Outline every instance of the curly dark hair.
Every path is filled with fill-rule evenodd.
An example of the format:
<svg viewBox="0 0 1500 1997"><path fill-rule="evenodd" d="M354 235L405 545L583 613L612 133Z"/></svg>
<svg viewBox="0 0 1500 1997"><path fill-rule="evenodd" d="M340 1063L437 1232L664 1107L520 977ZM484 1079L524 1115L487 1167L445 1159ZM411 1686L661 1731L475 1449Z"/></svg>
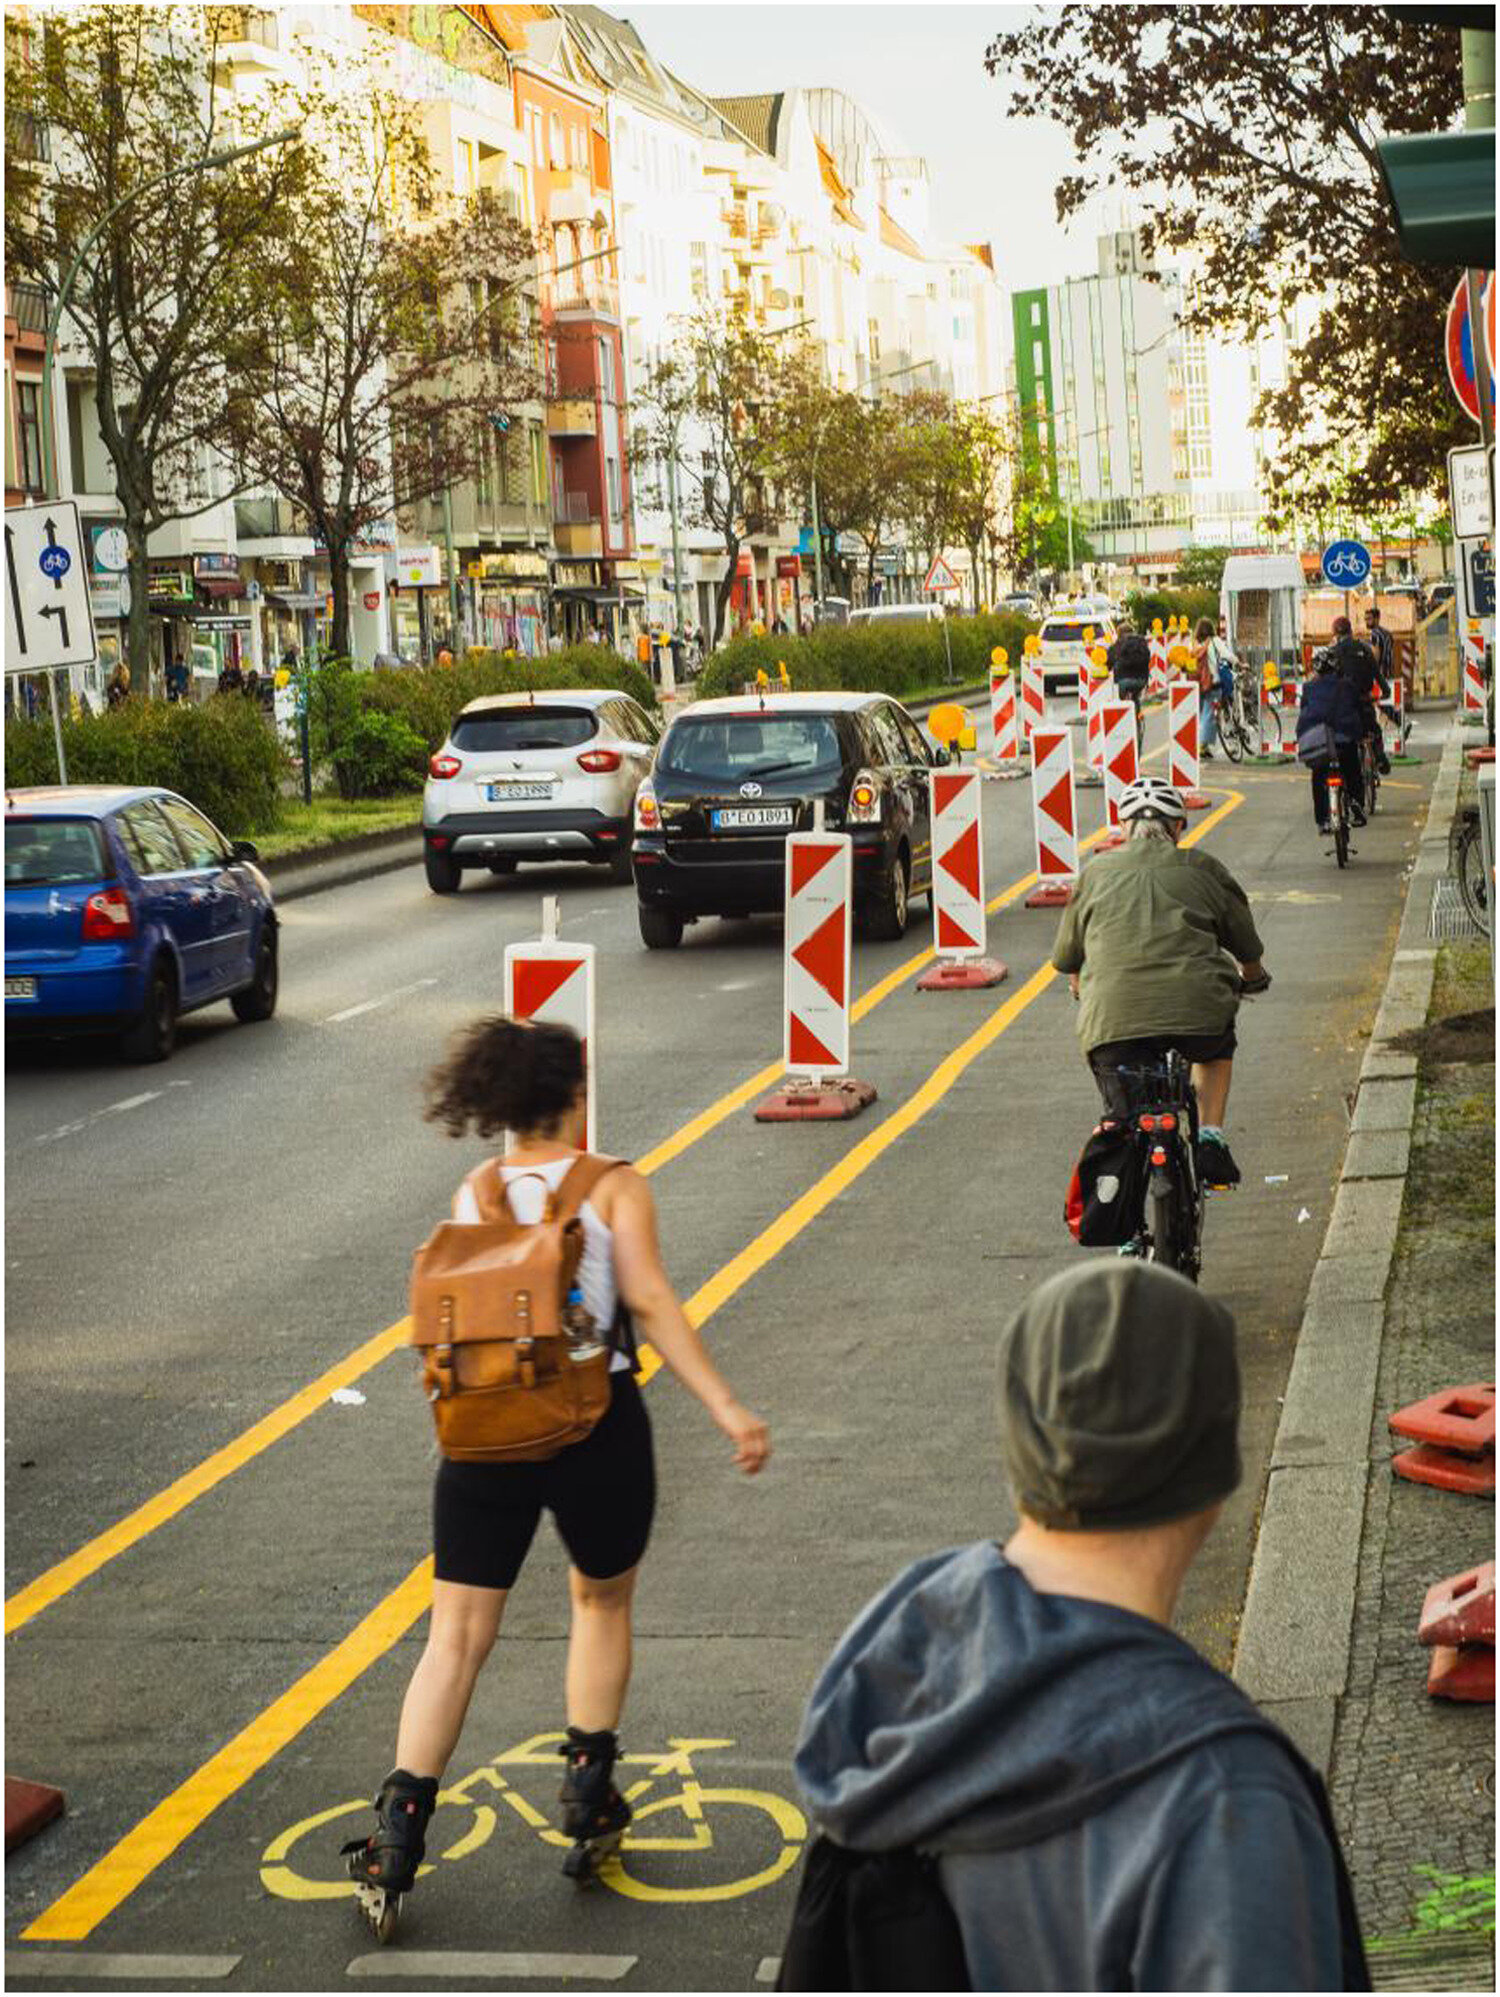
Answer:
<svg viewBox="0 0 1500 1997"><path fill-rule="evenodd" d="M577 1099L585 1074L582 1044L571 1028L556 1024L516 1020L504 1015L483 1018L455 1035L447 1059L428 1076L425 1118L442 1124L450 1136L461 1137L470 1131L487 1138L505 1131L547 1133L555 1129Z"/></svg>

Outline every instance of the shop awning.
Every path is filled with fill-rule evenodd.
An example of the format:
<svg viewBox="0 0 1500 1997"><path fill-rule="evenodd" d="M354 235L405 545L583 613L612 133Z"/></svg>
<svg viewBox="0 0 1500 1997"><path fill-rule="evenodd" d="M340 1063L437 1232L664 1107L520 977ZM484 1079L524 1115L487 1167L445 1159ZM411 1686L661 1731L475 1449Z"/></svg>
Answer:
<svg viewBox="0 0 1500 1997"><path fill-rule="evenodd" d="M283 591L266 591L266 601L280 608L295 611L310 610L320 608L326 599L327 592L303 591L297 592Z"/></svg>
<svg viewBox="0 0 1500 1997"><path fill-rule="evenodd" d="M239 576L218 576L209 575L196 577L196 589L211 599L242 598L246 595L246 585Z"/></svg>
<svg viewBox="0 0 1500 1997"><path fill-rule="evenodd" d="M601 607L619 607L622 600L626 602L643 602L646 598L641 590L628 583L613 587L584 587L576 586L554 587L551 592L552 598L586 601Z"/></svg>

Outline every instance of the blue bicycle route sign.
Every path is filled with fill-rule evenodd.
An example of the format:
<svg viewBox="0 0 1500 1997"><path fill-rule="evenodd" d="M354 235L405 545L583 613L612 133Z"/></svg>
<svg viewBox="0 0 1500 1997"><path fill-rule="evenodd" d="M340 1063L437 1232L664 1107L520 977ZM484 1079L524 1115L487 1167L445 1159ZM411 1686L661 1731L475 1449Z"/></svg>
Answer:
<svg viewBox="0 0 1500 1997"><path fill-rule="evenodd" d="M1322 574L1329 585L1347 590L1358 587L1366 581L1372 571L1372 560L1369 550L1357 540L1342 540L1330 544L1324 551L1322 558Z"/></svg>
<svg viewBox="0 0 1500 1997"><path fill-rule="evenodd" d="M38 558L38 565L44 575L58 583L68 572L71 566L71 556L65 547L53 544L40 551Z"/></svg>

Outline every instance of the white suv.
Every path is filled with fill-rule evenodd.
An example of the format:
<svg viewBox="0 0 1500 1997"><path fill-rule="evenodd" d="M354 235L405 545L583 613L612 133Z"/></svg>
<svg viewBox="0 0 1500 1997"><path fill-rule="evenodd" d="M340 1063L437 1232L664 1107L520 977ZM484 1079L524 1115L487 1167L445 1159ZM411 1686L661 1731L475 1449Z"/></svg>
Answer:
<svg viewBox="0 0 1500 1997"><path fill-rule="evenodd" d="M436 894L457 891L464 867L486 867L495 874L513 873L519 861L577 860L608 865L615 882L631 881L630 848L635 792L654 755L661 728L634 700L619 691L568 690L488 696L471 702L458 715L442 748L432 756L423 803L424 858L428 884Z"/></svg>
<svg viewBox="0 0 1500 1997"><path fill-rule="evenodd" d="M1115 641L1116 625L1112 613L1096 607L1068 609L1048 616L1040 626L1041 658L1045 695L1077 690L1079 673L1087 669L1084 635L1091 628L1096 642L1108 647Z"/></svg>

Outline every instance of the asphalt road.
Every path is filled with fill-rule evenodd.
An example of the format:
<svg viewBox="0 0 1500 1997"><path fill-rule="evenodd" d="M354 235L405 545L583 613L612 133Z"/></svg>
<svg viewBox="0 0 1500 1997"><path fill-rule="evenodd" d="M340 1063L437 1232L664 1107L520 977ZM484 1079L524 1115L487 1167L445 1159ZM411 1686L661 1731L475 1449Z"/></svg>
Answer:
<svg viewBox="0 0 1500 1997"><path fill-rule="evenodd" d="M108 1976L119 1986L334 1990L373 1972L409 1987L747 1988L781 1943L803 1831L788 1763L803 1697L846 1620L910 1557L1010 1526L991 1413L993 1336L1025 1288L1078 1257L1060 1218L1065 1178L1095 1111L1063 982L1043 974L1056 918L1018 905L1031 862L1028 785L985 785L987 891L1019 890L989 934L1011 977L990 993L916 995L926 921L898 945L856 946L855 1072L879 1086L875 1108L848 1126L756 1126L744 1086L779 1050L780 924L699 925L676 954L640 948L631 893L589 872L531 870L436 899L415 867L295 902L284 910L282 1006L270 1024L241 1028L224 1007L189 1021L170 1065L134 1070L91 1048L12 1050L7 1062L7 1771L62 1786L69 1812L7 1864L7 1983L17 1990ZM396 1335L410 1254L480 1149L451 1143L420 1119L421 1079L451 1029L497 1003L504 943L536 933L540 892L561 894L564 933L598 944L601 1143L653 1170L669 1264L739 1392L771 1421L777 1455L761 1480L738 1478L716 1431L667 1375L649 1383L663 1495L640 1594L636 1679L623 1732L641 1812L624 1877L579 1896L543 1835L559 1774L545 1736L562 1728L563 1559L541 1536L474 1704L433 1832L434 1869L408 1903L397 1945L379 1957L339 1882L338 1843L364 1829L419 1642L432 1456L427 1418ZM1248 1571L1265 1458L1347 1131L1346 1104L1386 972L1435 753L1391 784L1347 874L1314 835L1301 773L1207 765L1202 836L1252 893L1276 988L1244 1013L1229 1129L1246 1185L1209 1212L1205 1280L1236 1312L1244 1345L1246 1481L1188 1586L1180 1627L1227 1663ZM1098 792L1083 793L1085 829L1102 815Z"/></svg>

